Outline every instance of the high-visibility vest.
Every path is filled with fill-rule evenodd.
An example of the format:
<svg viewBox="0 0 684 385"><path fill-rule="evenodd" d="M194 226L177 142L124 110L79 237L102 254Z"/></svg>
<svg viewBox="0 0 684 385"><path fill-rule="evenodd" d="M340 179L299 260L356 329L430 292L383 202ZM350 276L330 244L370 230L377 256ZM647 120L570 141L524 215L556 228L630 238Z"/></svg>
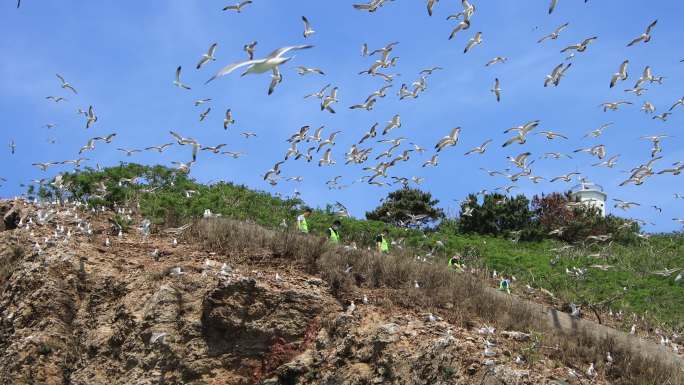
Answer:
<svg viewBox="0 0 684 385"><path fill-rule="evenodd" d="M339 237L339 233L334 229L331 227L327 230L329 230L329 242L333 244L338 244L340 239Z"/></svg>
<svg viewBox="0 0 684 385"><path fill-rule="evenodd" d="M383 252L388 252L389 250L389 244L384 236L381 236L381 240L380 251Z"/></svg>
<svg viewBox="0 0 684 385"><path fill-rule="evenodd" d="M301 221L298 221L298 227L300 232L304 233L308 233L308 226L305 216L304 218L303 216Z"/></svg>

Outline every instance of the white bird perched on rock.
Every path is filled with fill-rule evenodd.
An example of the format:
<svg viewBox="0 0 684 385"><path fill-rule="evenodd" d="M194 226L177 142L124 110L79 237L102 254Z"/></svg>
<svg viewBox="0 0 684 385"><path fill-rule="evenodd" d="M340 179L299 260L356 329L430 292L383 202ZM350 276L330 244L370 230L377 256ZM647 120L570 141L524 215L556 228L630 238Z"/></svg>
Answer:
<svg viewBox="0 0 684 385"><path fill-rule="evenodd" d="M152 333L151 337L150 338L150 344L153 344L157 342L158 341L163 344L165 342L164 340L167 335L167 333L165 332L159 332L155 333Z"/></svg>
<svg viewBox="0 0 684 385"><path fill-rule="evenodd" d="M185 274L184 273L181 268L182 267L174 267L169 270L169 274L173 276L179 276L183 274Z"/></svg>
<svg viewBox="0 0 684 385"><path fill-rule="evenodd" d="M588 377L593 379L597 374L593 362L591 362L589 367L586 372L586 373Z"/></svg>
<svg viewBox="0 0 684 385"><path fill-rule="evenodd" d="M362 302L364 303L362 304L368 304L369 302L367 295L364 294Z"/></svg>
<svg viewBox="0 0 684 385"><path fill-rule="evenodd" d="M352 315L356 308L356 306L353 300L351 302L350 300L350 304L347 308L346 313L348 315Z"/></svg>
<svg viewBox="0 0 684 385"><path fill-rule="evenodd" d="M576 305L573 303L570 304L571 311L570 315L574 318L580 318L581 316L581 312L580 307Z"/></svg>
<svg viewBox="0 0 684 385"><path fill-rule="evenodd" d="M633 324L630 330L629 334L634 335L636 334L636 324Z"/></svg>
<svg viewBox="0 0 684 385"><path fill-rule="evenodd" d="M263 59L256 59L238 62L229 65L223 68L205 83L208 83L217 78L227 75L240 68L244 67L248 67L246 71L240 76L244 76L248 74L259 74L270 71L292 59L291 57L287 58L282 56L293 50L299 50L311 48L314 46L312 45L299 45L295 46L289 46L276 49Z"/></svg>

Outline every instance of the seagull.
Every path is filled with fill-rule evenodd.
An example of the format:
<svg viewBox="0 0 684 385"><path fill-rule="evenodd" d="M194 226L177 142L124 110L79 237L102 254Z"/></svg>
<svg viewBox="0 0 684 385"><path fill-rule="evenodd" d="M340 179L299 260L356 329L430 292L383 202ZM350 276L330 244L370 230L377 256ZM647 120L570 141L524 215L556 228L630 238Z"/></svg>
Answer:
<svg viewBox="0 0 684 385"><path fill-rule="evenodd" d="M375 138L377 134L376 129L379 124L377 123L376 123L368 130L370 131L366 132L362 138L358 143L359 144L361 144L366 140L370 138Z"/></svg>
<svg viewBox="0 0 684 385"><path fill-rule="evenodd" d="M581 148L573 151L574 153L585 152L598 157L599 159L603 159L605 156L605 145L601 144L586 148Z"/></svg>
<svg viewBox="0 0 684 385"><path fill-rule="evenodd" d="M656 110L655 106L650 102L649 101L645 101L641 108L641 111L643 111L646 113L654 113Z"/></svg>
<svg viewBox="0 0 684 385"><path fill-rule="evenodd" d="M220 144L216 146L214 146L202 147L201 150L204 151L209 151L215 154L217 154L221 151L219 150L227 145L225 144Z"/></svg>
<svg viewBox="0 0 684 385"><path fill-rule="evenodd" d="M625 211L629 209L634 206L640 206L640 204L635 202L632 202L624 201L620 199L612 199L616 202L614 206L615 208L619 208Z"/></svg>
<svg viewBox="0 0 684 385"><path fill-rule="evenodd" d="M58 103L62 101L66 101L67 99L63 97L49 96L47 96L46 99L48 100L55 101L53 102Z"/></svg>
<svg viewBox="0 0 684 385"><path fill-rule="evenodd" d="M254 58L254 54L256 45L258 44L257 41L253 41L243 46L243 50L248 54L248 58L249 60L253 60Z"/></svg>
<svg viewBox="0 0 684 385"><path fill-rule="evenodd" d="M296 66L299 75L303 75L302 76L307 74L316 73L321 75L325 75L325 74L321 69L317 68L310 68L302 66L298 66L297 68Z"/></svg>
<svg viewBox="0 0 684 385"><path fill-rule="evenodd" d="M683 97L678 100L670 107L669 111L671 111L675 109L675 108L679 106L684 105L684 97Z"/></svg>
<svg viewBox="0 0 684 385"><path fill-rule="evenodd" d="M283 78L281 73L280 72L278 67L274 67L272 70L271 81L268 91L268 95L271 95L278 84L281 83Z"/></svg>
<svg viewBox="0 0 684 385"><path fill-rule="evenodd" d="M613 74L611 80L610 84L610 88L614 87L618 80L622 80L622 81L626 80L628 76L627 72L627 68L629 61L630 60L624 60L619 69L618 72Z"/></svg>
<svg viewBox="0 0 684 385"><path fill-rule="evenodd" d="M369 55L368 51L368 47L367 43L363 43L361 50L361 56L365 57Z"/></svg>
<svg viewBox="0 0 684 385"><path fill-rule="evenodd" d="M194 106L197 107L208 102L212 101L212 99L210 98L206 98L204 99L199 99L194 102Z"/></svg>
<svg viewBox="0 0 684 385"><path fill-rule="evenodd" d="M204 120L207 117L211 110L211 107L209 107L209 108L200 114L200 122Z"/></svg>
<svg viewBox="0 0 684 385"><path fill-rule="evenodd" d="M449 37L449 40L453 39L454 36L460 31L465 30L470 28L470 21L466 20L462 20L464 21L460 21L452 31Z"/></svg>
<svg viewBox="0 0 684 385"><path fill-rule="evenodd" d="M452 129L449 135L445 136L441 139L438 142L435 146L435 149L439 152L445 148L450 146L454 146L457 144L460 132L461 132L461 127L457 127Z"/></svg>
<svg viewBox="0 0 684 385"><path fill-rule="evenodd" d="M330 106L334 103L338 101L337 97L338 87L335 87L331 90L330 95L326 96L322 99L320 107L321 107L321 111L327 110L328 111L335 114L335 110Z"/></svg>
<svg viewBox="0 0 684 385"><path fill-rule="evenodd" d="M332 84L328 84L325 86L318 92L304 96L305 99L313 96L319 99L323 99L325 97L325 93L328 87Z"/></svg>
<svg viewBox="0 0 684 385"><path fill-rule="evenodd" d="M86 129L90 128L96 121L97 123L98 118L95 114L93 106L91 104L88 109L87 116Z"/></svg>
<svg viewBox="0 0 684 385"><path fill-rule="evenodd" d="M79 155L86 151L91 151L95 149L95 139L89 139L86 145L83 146L79 151Z"/></svg>
<svg viewBox="0 0 684 385"><path fill-rule="evenodd" d="M482 32L477 32L475 36L470 39L469 40L464 50L464 54L468 52L471 48L482 43Z"/></svg>
<svg viewBox="0 0 684 385"><path fill-rule="evenodd" d="M608 160L601 162L593 164L591 165L595 167L605 166L609 168L613 168L615 165L620 155L619 154L609 158Z"/></svg>
<svg viewBox="0 0 684 385"><path fill-rule="evenodd" d="M207 52L208 53L203 54L196 67L198 71L202 66L211 61L216 61L215 57L214 56L215 50L216 52L217 43L213 43L209 48Z"/></svg>
<svg viewBox="0 0 684 385"><path fill-rule="evenodd" d="M131 156L135 153L140 152L142 151L138 149L131 149L117 148L118 151L121 151L127 154L125 155L129 157Z"/></svg>
<svg viewBox="0 0 684 385"><path fill-rule="evenodd" d="M304 38L307 38L315 33L315 32L312 28L308 20L305 16L301 16L303 17L301 18L304 24L304 30L303 34Z"/></svg>
<svg viewBox="0 0 684 385"><path fill-rule="evenodd" d="M62 84L61 83L61 88L70 90L75 94L77 94L77 92L75 88L72 85L65 81L65 80L60 74L56 74L57 78L58 77Z"/></svg>
<svg viewBox="0 0 684 385"><path fill-rule="evenodd" d="M624 101L618 101L616 102L606 102L599 105L601 107L603 107L603 111L605 112L609 109L615 111L617 111L620 105L624 104L625 105L629 105L633 104L632 102Z"/></svg>
<svg viewBox="0 0 684 385"><path fill-rule="evenodd" d="M601 126L594 130L584 135L584 137L588 137L590 136L594 137L598 137L602 134L604 129L614 124L615 123L609 122L611 123L606 123L601 125Z"/></svg>
<svg viewBox="0 0 684 385"><path fill-rule="evenodd" d="M566 174L555 177L550 180L550 182L554 182L558 180L562 180L566 182L570 182L573 175L580 175L580 173L576 172L572 172L567 174Z"/></svg>
<svg viewBox="0 0 684 385"><path fill-rule="evenodd" d="M353 300L349 302L351 303L350 304L347 309L346 312L347 315L352 315L352 314L356 308L356 306Z"/></svg>
<svg viewBox="0 0 684 385"><path fill-rule="evenodd" d="M191 90L191 88L185 84L181 82L180 78L181 72L182 67L180 66L179 65L176 71L176 77L173 83L176 86L187 90Z"/></svg>
<svg viewBox="0 0 684 385"><path fill-rule="evenodd" d="M227 110L225 114L224 122L223 124L224 130L227 130L228 126L235 123L235 121L232 116L232 113L231 109L227 109Z"/></svg>
<svg viewBox="0 0 684 385"><path fill-rule="evenodd" d="M495 57L486 63L485 66L488 67L495 64L500 63L506 63L507 60L509 60L505 57L498 56L496 57Z"/></svg>
<svg viewBox="0 0 684 385"><path fill-rule="evenodd" d="M287 62L293 58L284 58L283 56L290 51L306 49L314 47L312 45L297 45L278 48L263 59L256 59L238 62L229 65L220 70L205 83L208 83L215 79L229 74L235 70L244 67L249 67L241 76L249 74L258 74L273 70L276 67Z"/></svg>
<svg viewBox="0 0 684 385"><path fill-rule="evenodd" d="M173 143L167 143L159 146L155 146L147 147L144 149L148 151L151 150L155 150L161 153L167 148L173 145Z"/></svg>
<svg viewBox="0 0 684 385"><path fill-rule="evenodd" d="M547 138L547 139L552 140L559 137L567 140L569 138L561 134L551 131L540 131L536 134L543 135Z"/></svg>
<svg viewBox="0 0 684 385"><path fill-rule="evenodd" d="M593 378L596 377L597 374L593 362L591 362L589 367L586 372L586 373L589 378Z"/></svg>
<svg viewBox="0 0 684 385"><path fill-rule="evenodd" d="M232 10L236 11L237 13L241 13L243 7L245 7L245 6L253 3L254 2L250 0L246 0L246 1L241 2L234 5L230 5L223 8L223 11Z"/></svg>
<svg viewBox="0 0 684 385"><path fill-rule="evenodd" d="M627 44L627 48L639 42L643 42L646 43L650 41L651 40L651 36L650 34L652 29L657 23L657 19L650 24L648 26L645 32Z"/></svg>
<svg viewBox="0 0 684 385"><path fill-rule="evenodd" d="M427 0L427 11L429 16L432 16L433 12L433 8L435 3L439 1L440 0Z"/></svg>
<svg viewBox="0 0 684 385"><path fill-rule="evenodd" d="M562 63L555 67L549 75L546 75L544 83L544 87L546 87L550 84L553 84L554 86L558 86L561 79L564 75L567 70L571 67L572 63L570 63L566 66Z"/></svg>
<svg viewBox="0 0 684 385"><path fill-rule="evenodd" d="M555 31L545 36L538 40L538 43L541 43L547 39L549 39L556 40L559 36L560 32L566 28L570 24L566 22L557 28L556 27Z"/></svg>
<svg viewBox="0 0 684 385"><path fill-rule="evenodd" d="M427 166L436 167L438 164L438 155L436 154L434 154L431 158L423 163L422 167L429 167Z"/></svg>
<svg viewBox="0 0 684 385"><path fill-rule="evenodd" d="M488 145L492 142L492 139L488 139L481 145L470 150L465 153L466 156L473 153L484 154Z"/></svg>
<svg viewBox="0 0 684 385"><path fill-rule="evenodd" d="M319 160L319 167L325 165L333 165L337 163L335 161L331 159L331 151L332 149L328 148L330 149L327 149L323 156L323 158Z"/></svg>
<svg viewBox="0 0 684 385"><path fill-rule="evenodd" d="M587 49L588 45L598 38L599 37L595 36L586 39L581 42L580 43L568 46L560 51L562 53L572 50L574 50L578 52L583 52Z"/></svg>
<svg viewBox="0 0 684 385"><path fill-rule="evenodd" d="M401 126L400 115L396 113L388 123L384 129L382 133L382 135L386 135L388 133L393 129L402 127Z"/></svg>
<svg viewBox="0 0 684 385"><path fill-rule="evenodd" d="M221 153L221 154L227 155L233 158L234 159L236 159L245 154L242 152L238 152L226 151Z"/></svg>
<svg viewBox="0 0 684 385"><path fill-rule="evenodd" d="M368 111L372 110L376 101L376 99L372 98L367 100L366 101L365 103L353 105L348 108L352 109L364 109Z"/></svg>
<svg viewBox="0 0 684 385"><path fill-rule="evenodd" d="M652 119L658 119L664 122L667 121L668 117L673 114L669 113L671 112L663 112L663 113L656 115L653 116Z"/></svg>
<svg viewBox="0 0 684 385"><path fill-rule="evenodd" d="M495 78L495 82L494 86L490 91L494 93L496 96L497 102L500 102L500 92L501 94L500 82L498 78Z"/></svg>
<svg viewBox="0 0 684 385"><path fill-rule="evenodd" d="M45 172L51 166L59 164L58 162L46 162L44 163L34 163L31 165L37 167L40 169Z"/></svg>

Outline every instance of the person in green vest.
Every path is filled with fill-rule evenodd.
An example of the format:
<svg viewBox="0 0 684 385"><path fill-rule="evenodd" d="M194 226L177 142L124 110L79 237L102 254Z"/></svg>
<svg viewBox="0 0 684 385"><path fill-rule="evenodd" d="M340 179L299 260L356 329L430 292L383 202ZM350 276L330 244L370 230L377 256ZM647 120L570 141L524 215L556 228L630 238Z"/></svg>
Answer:
<svg viewBox="0 0 684 385"><path fill-rule="evenodd" d="M448 263L448 267L453 270L461 272L465 271L464 270L462 262L460 255L454 255L449 259Z"/></svg>
<svg viewBox="0 0 684 385"><path fill-rule="evenodd" d="M312 211L309 207L305 207L302 214L297 217L297 226L298 230L302 233L309 233L308 224L306 220L306 218L307 218L311 215Z"/></svg>
<svg viewBox="0 0 684 385"><path fill-rule="evenodd" d="M389 251L389 243L387 239L387 232L388 231L384 230L375 238L376 245L378 252L383 253L388 253Z"/></svg>
<svg viewBox="0 0 684 385"><path fill-rule="evenodd" d="M332 225L333 226L329 227L327 231L328 233L329 240L328 240L330 244L339 244L340 241L339 230L341 223L339 220L335 220Z"/></svg>

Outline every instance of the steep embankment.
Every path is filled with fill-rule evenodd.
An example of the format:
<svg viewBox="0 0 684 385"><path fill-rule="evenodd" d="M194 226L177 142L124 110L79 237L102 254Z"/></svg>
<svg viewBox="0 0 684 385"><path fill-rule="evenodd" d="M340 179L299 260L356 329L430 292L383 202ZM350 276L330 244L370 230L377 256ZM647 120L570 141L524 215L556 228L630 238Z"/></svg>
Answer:
<svg viewBox="0 0 684 385"><path fill-rule="evenodd" d="M118 238L107 221L114 213L85 213L73 207L39 209L22 203L16 207L23 228L0 231L0 378L7 384L361 384L379 383L412 384L541 384L587 383L588 358L571 368L556 359L555 346L536 346L536 336L516 330L490 332L475 318L456 324L449 319L431 319L419 309L391 306L382 289L340 293L318 277L305 274L290 261L267 250L213 253L172 233L154 233L144 238L136 228ZM609 381L619 375L611 366L599 361L592 384L629 383L629 379ZM355 310L347 311L350 299L355 301ZM12 205L4 204L3 216ZM182 241L174 246L175 237Z"/></svg>

